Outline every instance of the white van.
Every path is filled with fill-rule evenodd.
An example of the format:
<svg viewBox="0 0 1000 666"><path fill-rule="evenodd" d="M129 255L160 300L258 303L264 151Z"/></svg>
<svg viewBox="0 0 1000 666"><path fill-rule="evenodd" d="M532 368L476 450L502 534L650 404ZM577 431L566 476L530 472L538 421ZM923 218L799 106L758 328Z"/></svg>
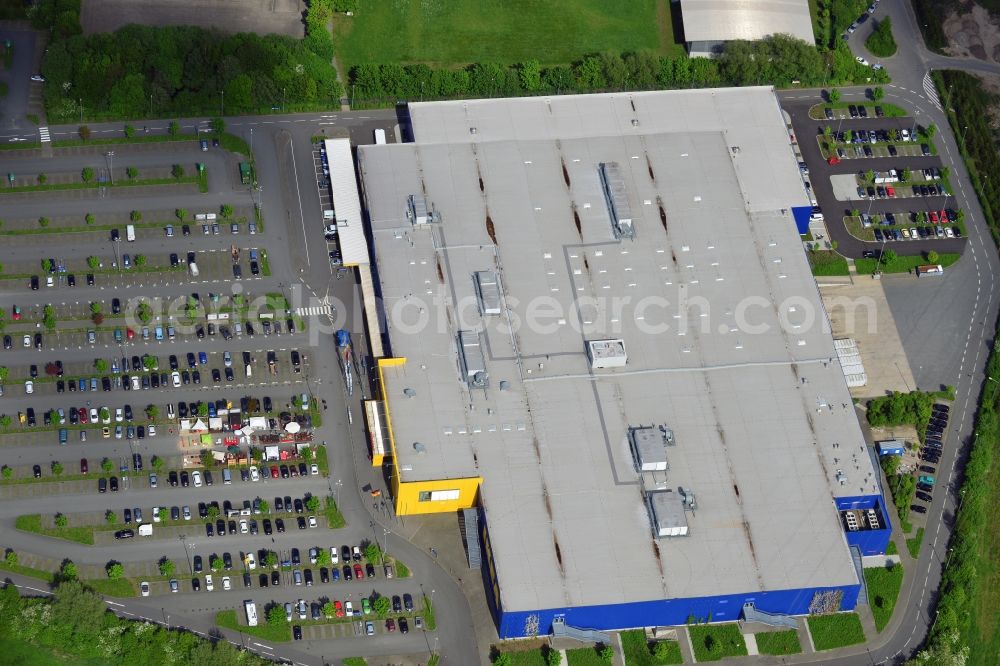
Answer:
<svg viewBox="0 0 1000 666"><path fill-rule="evenodd" d="M374 140L377 145L381 145L386 144L386 135L384 129L374 129Z"/></svg>
<svg viewBox="0 0 1000 666"><path fill-rule="evenodd" d="M246 368L246 377L248 378L252 377L252 368L250 364L247 364L245 370Z"/></svg>
<svg viewBox="0 0 1000 666"><path fill-rule="evenodd" d="M199 270L196 262L189 262L189 268L191 275L195 277L199 276Z"/></svg>
<svg viewBox="0 0 1000 666"><path fill-rule="evenodd" d="M126 228L126 238L128 242L135 242L135 225L129 224Z"/></svg>
<svg viewBox="0 0 1000 666"><path fill-rule="evenodd" d="M232 485L232 476L231 472L228 468L222 470L223 480L224 485Z"/></svg>

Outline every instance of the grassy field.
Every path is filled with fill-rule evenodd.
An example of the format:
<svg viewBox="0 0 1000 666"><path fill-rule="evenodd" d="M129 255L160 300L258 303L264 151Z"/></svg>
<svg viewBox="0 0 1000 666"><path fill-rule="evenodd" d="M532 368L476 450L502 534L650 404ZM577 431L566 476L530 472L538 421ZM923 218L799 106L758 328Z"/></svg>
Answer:
<svg viewBox="0 0 1000 666"><path fill-rule="evenodd" d="M747 656L747 649L739 628L736 624L726 624L722 625L695 625L688 628L697 662L714 661L733 656Z"/></svg>
<svg viewBox="0 0 1000 666"><path fill-rule="evenodd" d="M922 254L914 256L898 256L888 267L883 263L880 270L885 273L905 273L910 272L918 266L930 263ZM873 273L877 263L876 259L862 259L855 259L855 264L858 275L869 275ZM946 267L955 263L961 258L961 254L940 254L936 263Z"/></svg>
<svg viewBox="0 0 1000 666"><path fill-rule="evenodd" d="M808 624L816 651L832 649L865 642L865 635L859 618L856 613L834 613L836 614L808 617Z"/></svg>
<svg viewBox="0 0 1000 666"><path fill-rule="evenodd" d="M42 526L41 514L30 514L17 517L15 523L16 529L52 537L65 539L87 545L94 545L94 531L92 527L63 527L47 528Z"/></svg>
<svg viewBox="0 0 1000 666"><path fill-rule="evenodd" d="M238 631L267 640L274 642L286 642L291 640L290 624L278 625L270 625L263 617L261 623L254 627L239 624L236 610L227 610L216 613L215 624L220 627Z"/></svg>
<svg viewBox="0 0 1000 666"><path fill-rule="evenodd" d="M816 276L847 276L849 272L847 260L836 252L823 250L806 252L812 272Z"/></svg>
<svg viewBox="0 0 1000 666"><path fill-rule="evenodd" d="M796 630L788 630L786 631L780 631L760 633L755 636L759 652L762 654L775 655L788 655L801 653L802 650Z"/></svg>
<svg viewBox="0 0 1000 666"><path fill-rule="evenodd" d="M108 579L94 579L84 581L87 585L100 594L117 597L134 597L137 593L136 589L131 580L124 578L114 580Z"/></svg>
<svg viewBox="0 0 1000 666"><path fill-rule="evenodd" d="M668 646L668 655L666 659L659 661L652 655L643 630L623 631L620 635L626 666L656 666L662 664L683 664L683 657L677 641L660 641Z"/></svg>
<svg viewBox="0 0 1000 666"><path fill-rule="evenodd" d="M87 659L74 655L59 654L53 648L26 642L19 638L4 637L0 639L0 653L4 654L3 663L7 666L54 666L58 665L89 666L103 666L108 663L105 659Z"/></svg>
<svg viewBox="0 0 1000 666"><path fill-rule="evenodd" d="M570 649L566 651L568 666L606 666L606 662L603 661L594 647L586 647L584 648Z"/></svg>
<svg viewBox="0 0 1000 666"><path fill-rule="evenodd" d="M901 565L896 565L890 569L885 567L871 568L864 569L865 578L877 631L881 632L890 620L896 603L903 578L903 569Z"/></svg>
<svg viewBox="0 0 1000 666"><path fill-rule="evenodd" d="M338 58L348 67L361 63L424 63L432 65L461 65L472 62L492 62L511 63L534 59L544 64L568 63L586 54L608 50L622 52L649 49L664 55L682 55L684 46L674 43L668 0L509 0L396 0L368 5L354 17L336 16L334 35Z"/></svg>

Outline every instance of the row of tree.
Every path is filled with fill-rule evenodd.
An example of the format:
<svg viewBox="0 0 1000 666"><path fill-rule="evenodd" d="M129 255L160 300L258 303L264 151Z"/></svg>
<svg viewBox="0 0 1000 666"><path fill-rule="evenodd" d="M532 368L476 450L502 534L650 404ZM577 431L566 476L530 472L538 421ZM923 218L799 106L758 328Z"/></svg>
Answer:
<svg viewBox="0 0 1000 666"><path fill-rule="evenodd" d="M212 115L265 112L273 108L288 109L328 108L339 104L342 90L331 63L333 44L325 25L332 11L332 0L314 0L307 22L307 38L301 41L287 36L244 33L232 35L190 26L157 27L129 25L113 33L82 35L79 29L79 0L41 0L34 14L35 24L51 29L53 37L41 66L46 82L44 97L49 122L70 122L85 117L98 120L189 115Z"/></svg>
<svg viewBox="0 0 1000 666"><path fill-rule="evenodd" d="M209 641L183 630L168 631L156 625L143 621L124 620L109 611L102 598L76 579L76 566L67 562L57 576L57 585L52 598L21 598L16 587L8 583L0 592L0 636L11 641L42 647L37 659L44 661L46 652L75 663L99 663L111 665L181 663L198 664L202 666L264 666L271 663L249 652L241 652L225 640Z"/></svg>
<svg viewBox="0 0 1000 666"><path fill-rule="evenodd" d="M845 44L841 44L834 50L822 53L813 45L786 35L776 35L760 41L731 41L718 59L678 57L662 57L649 50L622 54L611 52L590 55L570 65L541 66L535 59L510 65L498 63L476 63L460 69L434 68L424 64L361 64L350 69L351 103L378 105L403 100L409 101L469 97L487 97L620 90L641 90L772 84L783 88L791 85L818 86L833 84L883 82L888 80L884 70L873 70L856 62Z"/></svg>

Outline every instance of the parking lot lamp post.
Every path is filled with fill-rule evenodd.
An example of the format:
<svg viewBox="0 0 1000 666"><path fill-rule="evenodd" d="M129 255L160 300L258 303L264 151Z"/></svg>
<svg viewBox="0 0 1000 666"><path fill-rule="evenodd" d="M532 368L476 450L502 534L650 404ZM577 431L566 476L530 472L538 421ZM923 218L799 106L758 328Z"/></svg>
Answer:
<svg viewBox="0 0 1000 666"><path fill-rule="evenodd" d="M184 547L184 551L189 565L189 569L193 576L193 567L190 554L189 552L189 548L194 548L194 544L188 545L186 542L186 534L182 534L178 537Z"/></svg>
<svg viewBox="0 0 1000 666"><path fill-rule="evenodd" d="M338 479L336 482L336 492L335 501L337 506L339 510L339 497L340 489L343 484L342 480Z"/></svg>
<svg viewBox="0 0 1000 666"><path fill-rule="evenodd" d="M82 98L78 99L78 104L80 108L80 122L82 125L83 121L84 109L82 102Z"/></svg>
<svg viewBox="0 0 1000 666"><path fill-rule="evenodd" d="M112 186L114 185L113 164L113 158L115 154L114 151L109 151L105 154L108 159L109 167L110 181Z"/></svg>

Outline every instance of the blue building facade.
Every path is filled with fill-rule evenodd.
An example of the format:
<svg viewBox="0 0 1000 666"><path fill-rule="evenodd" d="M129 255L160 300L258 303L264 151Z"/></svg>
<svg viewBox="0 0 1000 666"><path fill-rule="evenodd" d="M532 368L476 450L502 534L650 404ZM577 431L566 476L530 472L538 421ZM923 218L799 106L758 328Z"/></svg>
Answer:
<svg viewBox="0 0 1000 666"><path fill-rule="evenodd" d="M855 608L860 590L860 583L852 585L767 591L717 596L643 601L626 603L543 609L528 611L505 611L500 604L500 585L496 578L484 509L480 509L480 535L483 552L482 577L500 639L509 639L550 633L553 620L558 617L564 619L567 625L584 629L615 630L639 627L682 625L691 621L704 621L722 622L738 620L744 603L752 602L758 610L774 614L803 615L808 614L810 604L818 593L842 591L841 611Z"/></svg>

